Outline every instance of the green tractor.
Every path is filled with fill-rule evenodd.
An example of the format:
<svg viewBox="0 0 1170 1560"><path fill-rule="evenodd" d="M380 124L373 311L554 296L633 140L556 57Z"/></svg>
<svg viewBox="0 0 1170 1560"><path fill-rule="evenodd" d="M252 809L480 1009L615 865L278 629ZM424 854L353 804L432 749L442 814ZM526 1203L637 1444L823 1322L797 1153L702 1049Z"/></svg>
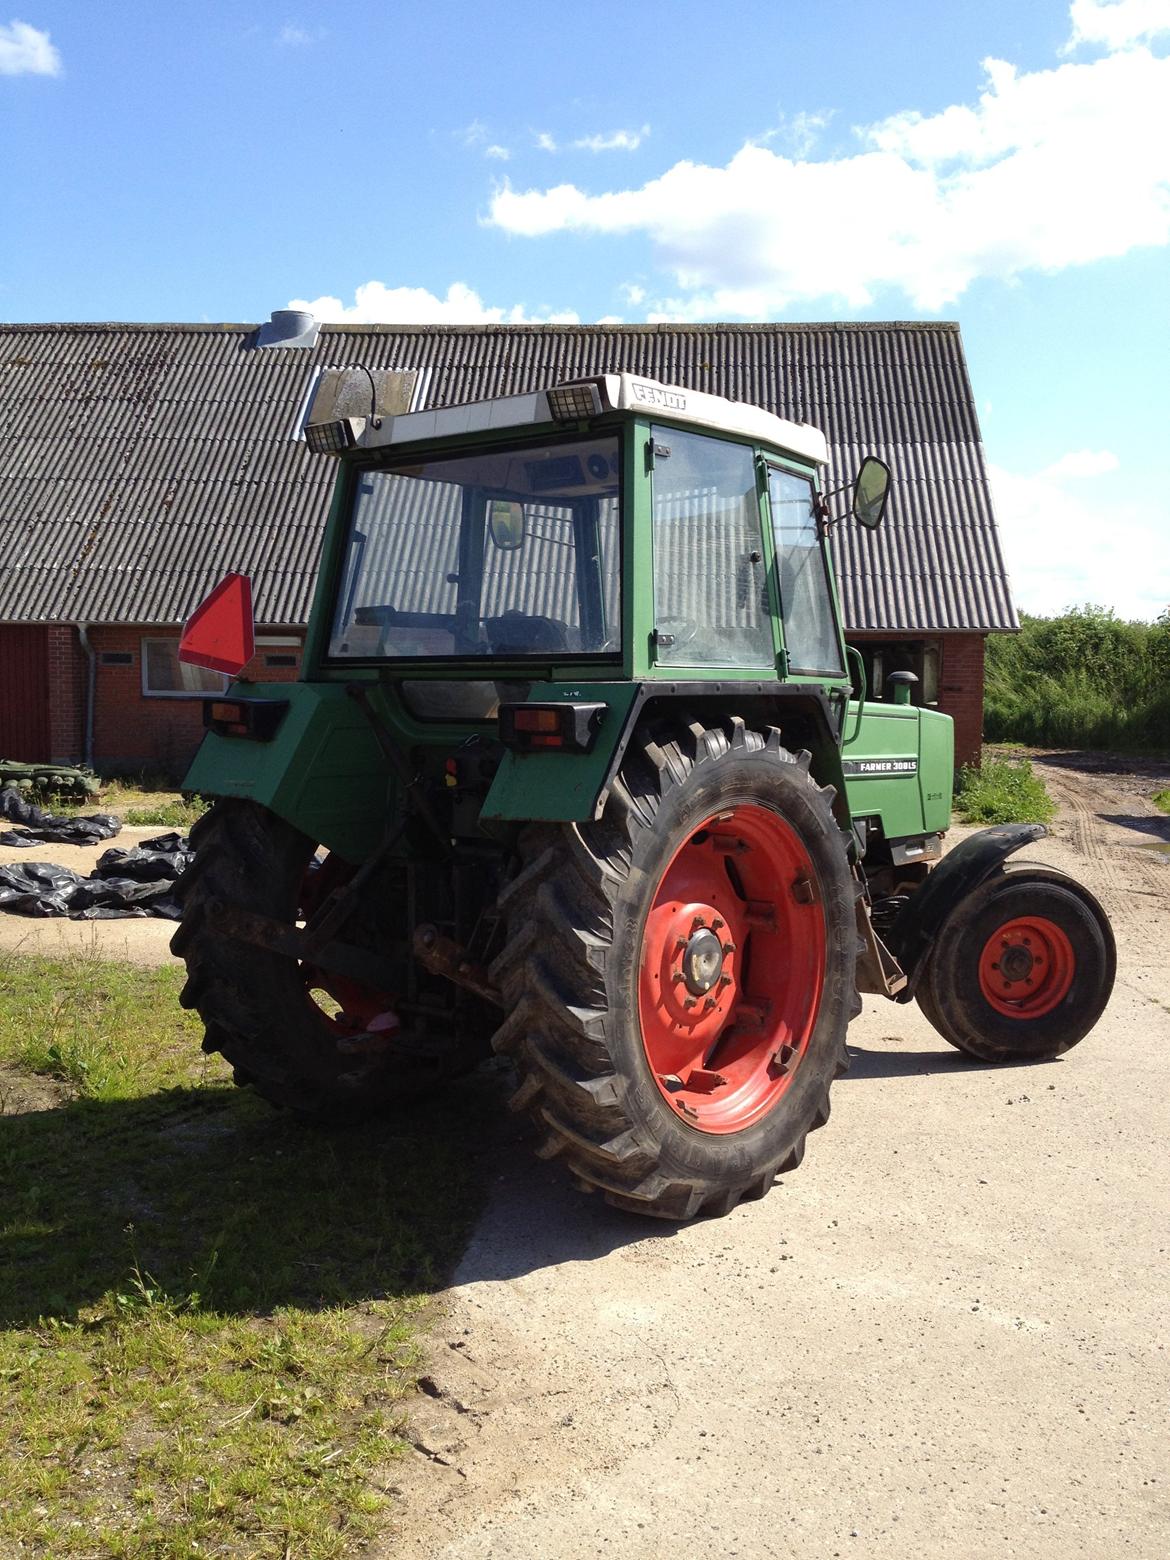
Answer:
<svg viewBox="0 0 1170 1560"><path fill-rule="evenodd" d="M1061 872L1007 860L1045 830L1027 824L981 831L942 857L952 795L952 721L911 702L910 674L895 674L889 701L867 701L859 656L845 645L827 539L837 505L820 490L828 452L822 433L743 404L624 373L436 411L309 422L308 447L340 463L299 683L234 683L204 707L207 733L184 787L217 799L193 832L183 918L172 945L189 967L183 996L242 1083L313 1120L340 1120L410 1101L497 1051L514 1063L514 1104L577 1183L624 1209L676 1220L727 1211L799 1164L808 1132L828 1119L830 1084L847 1066L846 1031L866 991L918 1004L946 1041L987 1062L1052 1059L1086 1035L1106 1007L1116 969L1112 930L1097 900ZM181 657L233 674L250 658L249 581L228 576L186 624ZM869 457L852 484L852 514L863 528L881 523L890 472Z"/></svg>

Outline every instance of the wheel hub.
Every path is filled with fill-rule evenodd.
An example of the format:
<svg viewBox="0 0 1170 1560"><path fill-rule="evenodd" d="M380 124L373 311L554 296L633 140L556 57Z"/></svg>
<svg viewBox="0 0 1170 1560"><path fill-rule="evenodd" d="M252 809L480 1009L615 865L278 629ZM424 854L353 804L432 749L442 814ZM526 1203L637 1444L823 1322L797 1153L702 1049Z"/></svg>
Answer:
<svg viewBox="0 0 1170 1560"><path fill-rule="evenodd" d="M998 961L1000 971L1006 981L1010 983L1028 979L1033 969L1033 958L1029 949L1021 944L1009 946L1002 952Z"/></svg>
<svg viewBox="0 0 1170 1560"><path fill-rule="evenodd" d="M722 972L724 955L723 947L715 933L706 927L694 932L687 942L681 962L686 987L694 996L705 996L716 984Z"/></svg>

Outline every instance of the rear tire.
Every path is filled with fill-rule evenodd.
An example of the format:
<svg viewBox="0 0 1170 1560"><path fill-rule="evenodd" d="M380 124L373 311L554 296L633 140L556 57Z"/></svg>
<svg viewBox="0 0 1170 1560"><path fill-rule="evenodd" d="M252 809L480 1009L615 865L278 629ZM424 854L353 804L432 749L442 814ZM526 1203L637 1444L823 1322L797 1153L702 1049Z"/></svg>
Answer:
<svg viewBox="0 0 1170 1560"><path fill-rule="evenodd" d="M917 989L915 998L930 1023L952 1046L987 1062L1039 1061L1055 1058L1070 1049L1093 1028L1107 1005L1116 973L1116 952L1112 931L1102 906L1081 884L1054 869L1021 864L1002 869L958 906L941 929Z"/></svg>
<svg viewBox="0 0 1170 1560"><path fill-rule="evenodd" d="M807 1133L828 1120L830 1082L846 1066L845 1031L857 1009L854 889L843 838L831 813L832 789L820 789L808 774L809 755L785 752L776 731L754 733L735 716L716 728L681 724L632 744L599 822L532 829L523 843L524 867L502 896L508 940L492 971L511 1012L492 1044L514 1058L521 1080L512 1106L529 1114L541 1134L540 1156L560 1158L580 1186L625 1209L673 1220L729 1211L742 1198L764 1195L778 1173L799 1165Z"/></svg>
<svg viewBox="0 0 1170 1560"><path fill-rule="evenodd" d="M316 848L310 839L255 802L220 800L190 833L196 858L180 880L184 914L170 947L187 962L188 977L180 998L183 1006L197 1010L205 1025L204 1051L222 1053L233 1067L236 1081L308 1119L329 1123L352 1121L420 1097L470 1067L486 1053L486 1045L470 1037L428 1050L403 1033L364 1035L365 1023L395 1006L396 996L332 978L287 957L230 937L216 925L215 901L295 925L306 891L306 876ZM350 924L349 937L377 935L372 927L363 927L360 907Z"/></svg>

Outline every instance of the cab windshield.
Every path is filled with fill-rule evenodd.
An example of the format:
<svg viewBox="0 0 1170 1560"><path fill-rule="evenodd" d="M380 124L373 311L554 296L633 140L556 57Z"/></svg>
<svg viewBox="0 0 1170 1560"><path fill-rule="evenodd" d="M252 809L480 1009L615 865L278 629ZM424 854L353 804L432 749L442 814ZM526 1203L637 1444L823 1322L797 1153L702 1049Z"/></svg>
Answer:
<svg viewBox="0 0 1170 1560"><path fill-rule="evenodd" d="M328 654L335 659L557 658L616 653L620 650L620 444L616 436L486 450L358 474Z"/></svg>

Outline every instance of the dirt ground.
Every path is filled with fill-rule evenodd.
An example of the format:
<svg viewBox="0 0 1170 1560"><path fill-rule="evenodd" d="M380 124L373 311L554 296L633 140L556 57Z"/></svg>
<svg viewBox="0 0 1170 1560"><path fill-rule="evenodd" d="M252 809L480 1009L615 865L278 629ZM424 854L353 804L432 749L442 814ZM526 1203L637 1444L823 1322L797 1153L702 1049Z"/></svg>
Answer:
<svg viewBox="0 0 1170 1560"><path fill-rule="evenodd" d="M1113 919L1121 960L1113 1002L1097 1029L1061 1061L1004 1070L972 1064L944 1044L916 1010L872 998L850 1032L853 1068L835 1087L832 1123L813 1139L803 1167L765 1198L722 1219L670 1230L620 1214L566 1188L554 1167L533 1160L519 1128L503 1146L489 1206L435 1322L429 1370L411 1420L417 1456L388 1472L401 1488L404 1518L381 1556L575 1560L710 1555L754 1557L1160 1557L1170 1553L1170 1375L1167 1358L1167 1248L1170 1243L1170 822L1147 798L1170 783L1170 768L1082 755L1045 755L1037 764L1061 809L1050 838L1026 854L1075 873L1101 897Z"/></svg>
<svg viewBox="0 0 1170 1560"><path fill-rule="evenodd" d="M762 1200L721 1219L674 1229L620 1214L567 1188L554 1166L535 1161L524 1130L509 1119L493 1156L490 1203L433 1322L429 1363L410 1421L417 1454L386 1469L402 1515L378 1560L686 1557L706 1553L746 1557L1159 1557L1170 1552L1170 1372L1167 1359L1167 1254L1170 1232L1170 822L1148 799L1170 783L1170 766L1050 753L1036 762L1061 810L1049 839L1026 853L1078 875L1110 910L1120 950L1116 994L1099 1028L1060 1062L1002 1070L971 1063L945 1045L916 1010L871 998L850 1032L853 1069L834 1088L832 1122L812 1139L804 1165ZM168 922L40 923L0 914L0 947L79 944L105 956L166 960Z"/></svg>

